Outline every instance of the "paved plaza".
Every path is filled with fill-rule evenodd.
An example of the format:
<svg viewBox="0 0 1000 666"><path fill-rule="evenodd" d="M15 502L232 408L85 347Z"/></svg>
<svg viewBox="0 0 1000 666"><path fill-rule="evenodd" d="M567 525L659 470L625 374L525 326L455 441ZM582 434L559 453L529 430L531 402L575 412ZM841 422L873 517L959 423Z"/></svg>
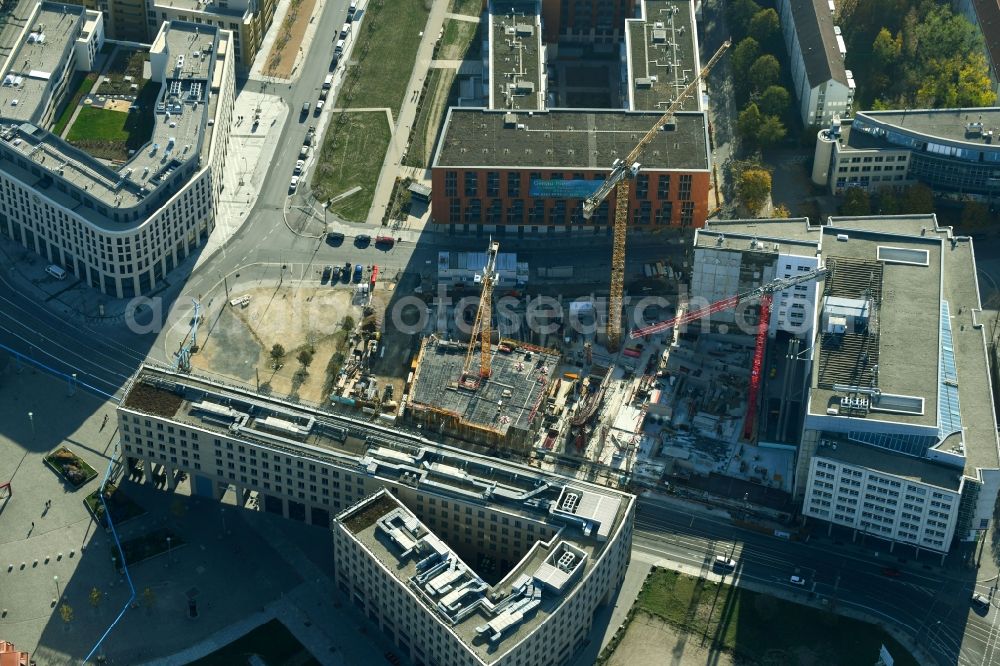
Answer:
<svg viewBox="0 0 1000 666"><path fill-rule="evenodd" d="M81 663L123 608L128 608L96 655L105 655L107 664L183 664L212 651L277 616L322 664L356 664L380 660L390 647L378 631L348 608L341 609L331 578L332 541L328 531L236 506L232 491L221 502L190 497L187 481L173 491L121 480L121 489L147 512L119 526L122 541L166 527L185 544L129 568L137 596L130 606L131 591L126 578L114 568L111 536L93 521L82 499L98 488L117 440L113 406L81 392L69 395L67 383L26 368L19 374L11 362L0 374L0 483L13 479L14 494L0 513L0 595L0 637L30 651L39 665ZM41 461L45 453L64 445L102 473L79 490L73 490ZM65 623L58 609L64 604L72 608L73 618ZM195 598L199 617L188 616L188 599Z"/></svg>

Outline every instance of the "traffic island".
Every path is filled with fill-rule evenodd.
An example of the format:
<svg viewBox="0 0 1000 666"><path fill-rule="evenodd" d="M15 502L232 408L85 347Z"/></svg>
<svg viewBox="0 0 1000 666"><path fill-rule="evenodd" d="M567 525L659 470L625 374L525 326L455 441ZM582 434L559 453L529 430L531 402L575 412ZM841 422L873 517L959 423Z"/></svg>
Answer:
<svg viewBox="0 0 1000 666"><path fill-rule="evenodd" d="M44 463L64 479L75 491L93 479L97 477L97 471L66 447L61 447L44 457Z"/></svg>
<svg viewBox="0 0 1000 666"><path fill-rule="evenodd" d="M183 539L172 531L166 528L161 528L139 537L121 542L121 549L127 565L132 566L162 554L176 549L185 543ZM114 550L113 555L118 556L117 550Z"/></svg>
<svg viewBox="0 0 1000 666"><path fill-rule="evenodd" d="M100 525L106 529L109 529L105 507L110 511L111 520L116 527L121 525L127 521L145 514L146 510L131 499L125 493L112 483L108 483L87 496L84 501L88 509ZM104 502L100 500L103 491Z"/></svg>

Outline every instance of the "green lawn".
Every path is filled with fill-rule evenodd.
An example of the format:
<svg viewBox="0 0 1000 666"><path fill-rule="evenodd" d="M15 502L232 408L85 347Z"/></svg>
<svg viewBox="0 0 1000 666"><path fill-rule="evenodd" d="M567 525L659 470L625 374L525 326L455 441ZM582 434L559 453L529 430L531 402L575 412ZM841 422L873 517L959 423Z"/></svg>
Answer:
<svg viewBox="0 0 1000 666"><path fill-rule="evenodd" d="M51 132L57 136L61 135L74 111L83 97L90 92L97 79L97 75L94 73L75 72L74 79L71 83L71 87L75 87L75 91L66 103L57 121L52 127Z"/></svg>
<svg viewBox="0 0 1000 666"><path fill-rule="evenodd" d="M374 0L369 4L356 37L358 41L351 52L351 66L348 72L344 90L339 95L342 104L349 108L391 108L394 120L398 115L415 62L416 55L429 12L429 0Z"/></svg>
<svg viewBox="0 0 1000 666"><path fill-rule="evenodd" d="M479 16L482 12L485 0L450 0L448 12L472 16Z"/></svg>
<svg viewBox="0 0 1000 666"><path fill-rule="evenodd" d="M61 447L44 458L45 463L52 469L61 476L75 489L79 488L95 478L98 474L96 470L66 447Z"/></svg>
<svg viewBox="0 0 1000 666"><path fill-rule="evenodd" d="M902 646L877 626L755 592L707 581L668 570L655 568L636 600L635 608L659 617L694 636L706 637L715 647L731 651L751 663L792 663L808 654L811 663L849 666L874 663L878 658L880 644L886 645L898 666L916 666L916 662Z"/></svg>
<svg viewBox="0 0 1000 666"><path fill-rule="evenodd" d="M81 108L67 135L67 141L96 157L110 160L123 161L129 159L129 151L137 150L150 140L155 124L154 101L161 85L147 80L134 103L137 110L129 112L123 112L87 107Z"/></svg>
<svg viewBox="0 0 1000 666"><path fill-rule="evenodd" d="M240 638L198 660L191 662L191 666L227 666L250 663L250 658L255 656L269 666L319 666L320 662L316 660L279 620L274 619L252 630Z"/></svg>
<svg viewBox="0 0 1000 666"><path fill-rule="evenodd" d="M67 140L73 143L85 140L100 141L124 142L128 139L129 135L125 128L125 123L128 119L128 113L97 108L85 107L80 109L78 116L67 136Z"/></svg>
<svg viewBox="0 0 1000 666"><path fill-rule="evenodd" d="M336 115L328 130L313 177L312 185L314 196L322 203L356 186L361 186L361 190L331 205L330 210L347 220L364 221L372 204L375 188L390 139L390 131L385 112L352 112Z"/></svg>
<svg viewBox="0 0 1000 666"><path fill-rule="evenodd" d="M455 76L455 69L430 69L426 82L426 88L421 99L410 137L410 144L403 162L406 166L428 168L433 155L433 142L444 119L450 88Z"/></svg>
<svg viewBox="0 0 1000 666"><path fill-rule="evenodd" d="M479 25L471 22L453 19L444 21L444 31L436 58L443 60L460 60L464 58L474 37L477 33Z"/></svg>

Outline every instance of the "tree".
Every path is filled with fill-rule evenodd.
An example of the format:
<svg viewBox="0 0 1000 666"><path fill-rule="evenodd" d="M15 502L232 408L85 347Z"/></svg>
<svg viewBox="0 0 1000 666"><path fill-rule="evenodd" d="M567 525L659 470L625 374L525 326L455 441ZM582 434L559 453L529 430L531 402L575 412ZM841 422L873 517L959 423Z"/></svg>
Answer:
<svg viewBox="0 0 1000 666"><path fill-rule="evenodd" d="M349 333L354 329L356 323L353 317L347 314L342 321L341 325L341 329Z"/></svg>
<svg viewBox="0 0 1000 666"><path fill-rule="evenodd" d="M737 131L741 138L747 142L755 145L757 140L757 136L763 119L758 107L755 103L751 102L740 113L737 120Z"/></svg>
<svg viewBox="0 0 1000 666"><path fill-rule="evenodd" d="M985 227L991 223L991 216L988 208L985 204L974 201L969 201L964 204L961 216L961 224L964 229L977 229Z"/></svg>
<svg viewBox="0 0 1000 666"><path fill-rule="evenodd" d="M878 203L877 210L880 215L895 215L899 214L900 208L900 202L897 193L892 189L887 187L879 190L878 195Z"/></svg>
<svg viewBox="0 0 1000 666"><path fill-rule="evenodd" d="M756 139L758 144L762 147L769 147L774 145L781 141L786 135L786 128L777 116L771 115L763 117L759 126Z"/></svg>
<svg viewBox="0 0 1000 666"><path fill-rule="evenodd" d="M871 211L870 197L867 191L858 187L848 187L844 194L844 199L840 209L841 214L847 216L860 216L869 215Z"/></svg>
<svg viewBox="0 0 1000 666"><path fill-rule="evenodd" d="M771 218L785 219L790 218L790 212L788 208L784 204L780 204L773 208Z"/></svg>
<svg viewBox="0 0 1000 666"><path fill-rule="evenodd" d="M733 29L735 37L739 39L746 36L746 30L750 23L753 17L761 11L761 7L753 0L732 0L726 4L726 19L729 26Z"/></svg>
<svg viewBox="0 0 1000 666"><path fill-rule="evenodd" d="M285 348L280 343L276 343L271 347L270 355L274 362L275 366L279 365L281 361L284 357L286 353Z"/></svg>
<svg viewBox="0 0 1000 666"><path fill-rule="evenodd" d="M748 32L750 36L758 41L766 51L773 53L781 50L781 35L780 24L778 15L774 9L768 8L757 12L751 19Z"/></svg>
<svg viewBox="0 0 1000 666"><path fill-rule="evenodd" d="M89 599L90 603L94 608L98 607L102 599L102 594L97 587L93 587L89 594Z"/></svg>
<svg viewBox="0 0 1000 666"><path fill-rule="evenodd" d="M757 100L758 106L761 112L766 115L772 115L780 117L788 110L791 99L789 91L785 88L779 85L771 85L766 88Z"/></svg>
<svg viewBox="0 0 1000 666"><path fill-rule="evenodd" d="M72 621L74 617L74 613L72 607L65 603L60 606L59 611L61 617L63 621L67 624Z"/></svg>
<svg viewBox="0 0 1000 666"><path fill-rule="evenodd" d="M766 54L759 57L750 68L748 81L753 91L759 92L778 82L780 75L780 64L774 55Z"/></svg>
<svg viewBox="0 0 1000 666"><path fill-rule="evenodd" d="M985 57L982 53L975 53L970 55L960 67L957 74L956 105L960 107L981 107L993 105L997 99L988 74L989 70Z"/></svg>
<svg viewBox="0 0 1000 666"><path fill-rule="evenodd" d="M901 203L901 212L907 214L934 213L933 191L927 186L922 184L917 184L907 187L904 191Z"/></svg>
<svg viewBox="0 0 1000 666"><path fill-rule="evenodd" d="M736 184L739 197L752 216L766 204L771 192L771 173L762 168L756 167L746 169L738 175Z"/></svg>
<svg viewBox="0 0 1000 666"><path fill-rule="evenodd" d="M297 358L298 362L302 365L304 370L312 363L314 354L313 350L309 349L303 349L298 353Z"/></svg>
<svg viewBox="0 0 1000 666"><path fill-rule="evenodd" d="M875 59L874 64L880 67L887 68L891 67L896 63L900 56L902 51L902 37L900 33L894 38L887 28L882 27L875 39L872 48L872 53Z"/></svg>
<svg viewBox="0 0 1000 666"><path fill-rule="evenodd" d="M760 55L760 45L758 41L752 37L747 37L738 43L734 49L730 57L734 75L737 81L746 81L751 67Z"/></svg>

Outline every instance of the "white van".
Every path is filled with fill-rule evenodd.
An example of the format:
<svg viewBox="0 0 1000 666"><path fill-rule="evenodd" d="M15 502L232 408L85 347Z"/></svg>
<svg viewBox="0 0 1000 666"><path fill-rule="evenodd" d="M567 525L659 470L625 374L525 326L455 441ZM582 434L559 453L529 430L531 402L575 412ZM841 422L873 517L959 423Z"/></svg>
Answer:
<svg viewBox="0 0 1000 666"><path fill-rule="evenodd" d="M334 54L339 55L343 53L345 46L345 40L339 39L336 43Z"/></svg>
<svg viewBox="0 0 1000 666"><path fill-rule="evenodd" d="M325 78L323 84L323 89L327 89L331 88L333 80L333 76L332 74L328 74Z"/></svg>
<svg viewBox="0 0 1000 666"><path fill-rule="evenodd" d="M53 277L59 280L64 280L67 276L67 271L58 265L53 264L46 267L46 272Z"/></svg>
<svg viewBox="0 0 1000 666"><path fill-rule="evenodd" d="M340 33L340 39L346 39L350 33L351 29L351 23L345 22L342 27Z"/></svg>

